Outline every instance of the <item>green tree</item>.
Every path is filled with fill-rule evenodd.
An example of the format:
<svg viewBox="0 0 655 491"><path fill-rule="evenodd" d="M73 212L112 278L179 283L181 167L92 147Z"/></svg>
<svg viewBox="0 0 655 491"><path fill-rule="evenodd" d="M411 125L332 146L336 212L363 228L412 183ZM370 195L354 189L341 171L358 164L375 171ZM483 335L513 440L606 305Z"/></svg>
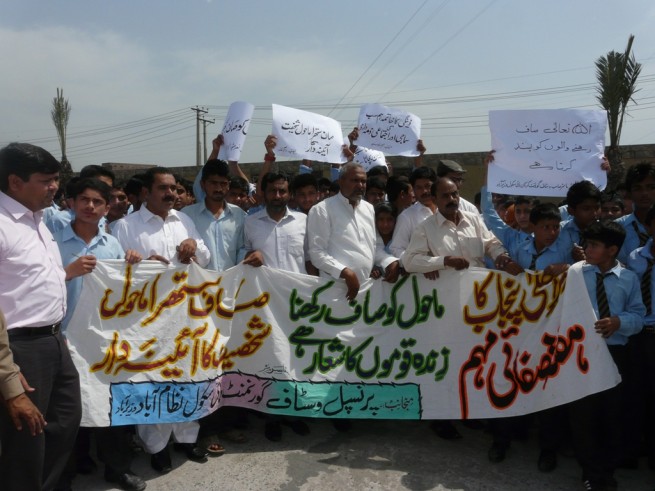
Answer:
<svg viewBox="0 0 655 491"><path fill-rule="evenodd" d="M609 178L608 187L613 189L618 183L623 181L625 174L625 167L619 147L624 118L629 102L635 102L633 97L637 90L636 86L638 77L642 68L641 64L636 62L632 49L634 35L630 35L626 49L623 53L612 51L596 60L597 96L598 103L607 111L610 140L606 155L612 167Z"/></svg>
<svg viewBox="0 0 655 491"><path fill-rule="evenodd" d="M63 93L63 89L57 88L57 96L52 100L51 118L56 129L61 150L62 155L61 160L62 167L61 174L61 181L64 183L69 180L73 173L71 165L66 155L66 145L67 127L71 110L72 109L67 99L64 99Z"/></svg>

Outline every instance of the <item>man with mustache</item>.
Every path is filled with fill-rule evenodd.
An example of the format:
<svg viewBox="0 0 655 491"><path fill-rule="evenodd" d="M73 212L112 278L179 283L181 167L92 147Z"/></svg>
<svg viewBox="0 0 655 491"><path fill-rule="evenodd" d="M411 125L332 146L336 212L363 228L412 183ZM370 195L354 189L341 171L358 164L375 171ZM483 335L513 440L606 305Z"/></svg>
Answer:
<svg viewBox="0 0 655 491"><path fill-rule="evenodd" d="M427 167L416 167L409 178L416 198L416 202L403 211L398 217L390 246L391 253L400 258L405 251L410 241L412 233L421 222L432 215L436 212L436 208L431 191L432 186L437 178L435 171L431 168Z"/></svg>
<svg viewBox="0 0 655 491"><path fill-rule="evenodd" d="M170 170L162 167L149 168L144 177L145 201L139 210L116 222L112 232L124 250L134 250L143 257L152 260L158 260L167 264L189 264L192 260L201 266L206 267L210 260L210 254L192 220L186 215L173 209L177 195L177 187L175 178ZM199 428L197 421L183 423L142 425L137 425L137 431L151 457L151 466L160 473L169 472L172 468L170 456L167 447L171 434L182 447L189 459L198 462L207 462L206 452L195 446Z"/></svg>
<svg viewBox="0 0 655 491"><path fill-rule="evenodd" d="M497 268L512 274L519 274L523 269L511 259L499 240L487 228L479 215L459 210L459 192L456 184L450 178L442 177L437 180L432 187L432 192L438 211L432 216L424 220L413 233L408 247L402 261L407 272L427 273L447 269L463 270L470 266L484 267L484 256L487 255L494 260Z"/></svg>
<svg viewBox="0 0 655 491"><path fill-rule="evenodd" d="M56 242L42 221L43 210L51 204L59 184L60 163L49 153L40 147L23 143L12 143L0 150L0 307L6 318L8 345L0 338L0 375L2 394L0 406L0 441L3 449L0 455L0 487L7 491L18 490L55 489L73 448L81 417L81 407L79 377L60 329L61 322L66 312L65 272ZM9 348L24 378L22 382L8 354ZM9 380L13 381L10 388L4 385Z"/></svg>
<svg viewBox="0 0 655 491"><path fill-rule="evenodd" d="M339 194L326 199L311 208L308 216L307 231L309 246L309 253L312 264L320 271L320 276L345 279L347 289L346 298L351 301L357 296L361 284L369 277L374 265L380 265L385 271L385 281L395 282L399 273L399 261L394 257L384 252L383 246L376 255L376 232L373 205L363 200L366 188L366 173L361 165L350 162L342 166L339 180L340 190Z"/></svg>
<svg viewBox="0 0 655 491"><path fill-rule="evenodd" d="M261 191L264 197L265 208L247 217L245 224L245 242L248 252L243 263L255 267L265 266L295 273L307 274L309 259L305 237L307 217L303 212L289 210L287 205L290 197L288 177L283 174L270 172L261 177ZM266 414L265 433L266 438L272 441L280 441L282 437L282 424L288 425L296 434L305 435L309 433L309 427L298 418L286 418Z"/></svg>

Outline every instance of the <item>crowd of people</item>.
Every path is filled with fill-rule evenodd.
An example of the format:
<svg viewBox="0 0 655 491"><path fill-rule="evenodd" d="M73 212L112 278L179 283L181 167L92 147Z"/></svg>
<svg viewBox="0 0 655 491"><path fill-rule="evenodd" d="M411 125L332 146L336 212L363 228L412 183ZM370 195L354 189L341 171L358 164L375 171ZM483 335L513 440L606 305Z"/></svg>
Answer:
<svg viewBox="0 0 655 491"><path fill-rule="evenodd" d="M383 164L368 171L353 161L358 136L355 128L343 150L350 162L333 168L333 179L317 179L311 172L311 162L304 162L295 178L274 170L276 138L266 137L264 161L256 184L252 184L236 162L217 160L223 137L214 139L212 153L194 183L162 167L153 167L121 184L107 167L88 165L58 193L59 162L43 148L17 142L0 149L0 312L0 392L5 403L0 408L0 473L3 490L70 490L74 474L95 472L97 465L90 448L95 440L105 479L127 490L143 490L147 483L130 469L136 450L148 453L152 468L163 474L172 470L170 447L198 463L225 452L223 444L244 442L248 416L242 408L224 407L197 422L78 429L82 412L79 378L66 345L65 332L82 289L82 279L103 259L123 259L131 264L151 259L168 264L196 264L220 272L240 263L345 280L347 301L355 298L368 277L393 282L401 275L416 273L437 281L441 270L486 266L516 275L528 270L557 275L580 267L598 320L593 328L604 339L623 380L617 387L529 416L489 420L486 424L494 438L487 457L492 463L504 460L513 438L524 438L531 424L537 423L540 449L537 469L546 473L556 469L558 449L572 441L585 489L616 489L615 468L635 468L645 452L650 468L655 469L655 406L655 315L652 310L655 221L655 163L639 163L628 170L624 188L613 194L604 193L588 180L571 185L564 203L559 206L527 196L495 195L482 188L475 205L459 195L467 171L453 160L440 160L436 169L423 164L425 148L419 140L419 155L409 176L395 175ZM280 441L284 426L303 436L311 431L303 419L264 415L266 439ZM461 439L456 421L433 421L432 428L441 439ZM338 419L335 429L347 432L350 422ZM482 421L466 421L472 428L486 425ZM492 151L485 165L494 165Z"/></svg>

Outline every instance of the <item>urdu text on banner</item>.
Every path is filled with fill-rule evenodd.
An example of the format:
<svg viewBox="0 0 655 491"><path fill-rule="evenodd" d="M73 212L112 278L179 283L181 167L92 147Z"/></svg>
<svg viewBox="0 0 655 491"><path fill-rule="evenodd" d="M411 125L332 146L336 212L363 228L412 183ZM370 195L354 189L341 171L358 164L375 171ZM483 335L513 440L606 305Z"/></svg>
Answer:
<svg viewBox="0 0 655 491"><path fill-rule="evenodd" d="M514 195L553 196L565 196L571 184L588 179L601 189L605 188L607 181L606 173L601 169L607 123L606 111L594 110L559 109L554 110L502 110L489 112L489 122L492 148L495 152L493 163L489 165L487 187L490 192Z"/></svg>
<svg viewBox="0 0 655 491"><path fill-rule="evenodd" d="M328 117L313 113L279 105L273 103L272 108L273 123L272 128L272 134L277 137L276 154L297 159L307 159L320 162L337 163L345 163L347 160L342 151L342 147L344 143L341 126L339 122Z"/></svg>
<svg viewBox="0 0 655 491"><path fill-rule="evenodd" d="M232 161L239 161L254 110L254 105L247 102L237 101L231 104L228 110L221 133L223 136L223 144L220 149L218 158L223 160Z"/></svg>
<svg viewBox="0 0 655 491"><path fill-rule="evenodd" d="M83 406L83 426L97 426L175 422L197 419L224 405L240 406L272 414L329 418L438 419L503 417L525 414L560 405L616 385L620 378L602 338L593 330L595 319L581 272L572 267L568 275L551 278L532 274L513 276L492 270L442 271L438 280L430 282L421 275L404 276L395 284L367 279L355 301L345 302L346 287L343 281L239 265L219 274L193 265L178 268L147 260L132 267L120 261L99 261L94 272L84 277L83 293L65 334L80 376Z"/></svg>
<svg viewBox="0 0 655 491"><path fill-rule="evenodd" d="M387 155L418 156L417 143L420 138L421 120L418 116L403 110L388 107L378 104L366 104L361 107L358 119L359 134L356 143L370 149L380 151Z"/></svg>

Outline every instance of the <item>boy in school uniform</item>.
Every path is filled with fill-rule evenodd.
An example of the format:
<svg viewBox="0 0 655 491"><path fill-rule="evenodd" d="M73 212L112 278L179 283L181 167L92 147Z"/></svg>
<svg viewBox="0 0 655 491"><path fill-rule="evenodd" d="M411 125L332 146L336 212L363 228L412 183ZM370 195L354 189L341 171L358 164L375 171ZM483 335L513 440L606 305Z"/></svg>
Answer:
<svg viewBox="0 0 655 491"><path fill-rule="evenodd" d="M555 204L541 203L530 210L529 217L533 232L526 240L519 242L514 241L508 249L509 256L524 269L535 271L543 271L547 274L557 275L567 270L570 252L563 249L557 241L560 231L561 214ZM538 469L543 472L550 472L557 467L557 456L556 451L562 438L560 408L538 412L540 453L538 461ZM494 419L489 422L494 441L488 452L488 459L494 463L503 461L513 435L525 433L528 419L524 417Z"/></svg>
<svg viewBox="0 0 655 491"><path fill-rule="evenodd" d="M655 164L648 162L641 162L629 168L626 175L626 190L632 200L633 212L616 220L626 230L626 238L617 259L626 265L630 253L639 247L643 247L648 239L649 235L645 219L649 209L655 204Z"/></svg>
<svg viewBox="0 0 655 491"><path fill-rule="evenodd" d="M614 221L594 222L584 230L586 260L571 267L568 274L582 274L597 320L594 327L597 334L605 339L611 356L620 374L624 374L628 357L627 344L629 337L641 331L646 310L642 301L640 285L636 274L622 266L617 257L625 239L625 230ZM622 383L612 388L573 402L570 406L571 425L577 458L583 469L582 479L587 490L616 489L617 484L613 476L620 457L622 430Z"/></svg>
<svg viewBox="0 0 655 491"><path fill-rule="evenodd" d="M92 272L98 259L124 259L130 263L140 262L141 257L136 251L130 250L124 252L117 239L106 233L104 227L99 225L101 220L107 214L111 197L111 186L95 178L83 178L73 187L71 194L74 217L70 223L53 233L61 254L64 268L66 272L67 302L67 313L61 325L65 333L81 293L83 275ZM137 491L145 489L146 483L131 471L132 454L129 437L125 427L93 428L96 437L99 457L105 464L105 481L117 483L122 489ZM81 428L76 447L76 464L78 472L92 472L95 465L88 455L89 429Z"/></svg>
<svg viewBox="0 0 655 491"><path fill-rule="evenodd" d="M653 312L653 303L655 291L655 275L653 269L655 262L655 206L651 206L643 221L649 231L650 237L644 246L636 249L630 253L626 266L636 273L640 281L643 302L646 309L643 329L631 338L628 346L629 354L629 376L626 382L626 400L631 405L625 409L630 416L627 420L629 423L624 429L626 433L624 439L625 447L621 467L637 469L641 446L641 440L644 435L645 439L649 467L655 471L655 425L651 417L655 414L655 346L655 312Z"/></svg>
<svg viewBox="0 0 655 491"><path fill-rule="evenodd" d="M567 210L572 219L562 223L559 239L561 247L570 253L569 264L585 259L584 254L584 244L583 233L587 226L597 221L600 214L601 196L601 192L594 184L589 181L581 181L572 185L567 192L566 200L568 205Z"/></svg>

